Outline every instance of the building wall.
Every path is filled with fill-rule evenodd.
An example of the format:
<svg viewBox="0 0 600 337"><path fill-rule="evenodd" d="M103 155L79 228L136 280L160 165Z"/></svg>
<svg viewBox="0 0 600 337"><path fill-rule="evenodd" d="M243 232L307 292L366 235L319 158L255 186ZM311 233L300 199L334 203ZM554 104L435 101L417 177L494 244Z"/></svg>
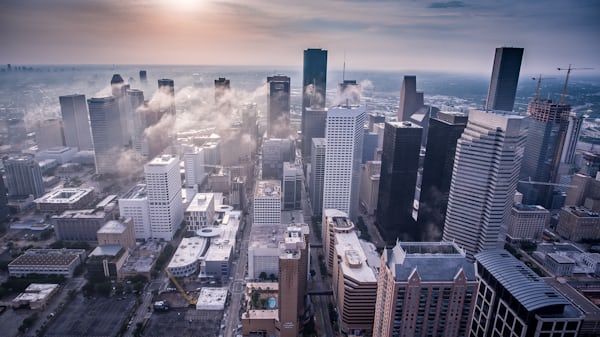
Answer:
<svg viewBox="0 0 600 337"><path fill-rule="evenodd" d="M149 239L151 236L150 220L149 216L148 201L146 197L139 199L119 199L119 209L121 217L128 217L133 220L135 237L137 239Z"/></svg>
<svg viewBox="0 0 600 337"><path fill-rule="evenodd" d="M545 229L550 219L550 212L544 208L539 209L521 210L516 206L512 208L510 221L508 226L507 235L511 240L537 242L541 242L544 229Z"/></svg>
<svg viewBox="0 0 600 337"><path fill-rule="evenodd" d="M183 207L181 195L181 178L179 170L179 157L166 155L166 156L157 157L144 167L149 207L149 214L152 237L171 240L174 234L179 227L183 220Z"/></svg>
<svg viewBox="0 0 600 337"><path fill-rule="evenodd" d="M325 162L326 142L325 138L313 138L311 153L311 169L310 173L311 175L309 183L309 193L313 214L317 215L322 214L323 208L323 190L324 182Z"/></svg>
<svg viewBox="0 0 600 337"><path fill-rule="evenodd" d="M585 208L581 207L565 207L559 211L559 221L556 229L558 234L567 239L573 241L580 241L586 239L595 240L600 238L600 214L595 212L591 212Z"/></svg>

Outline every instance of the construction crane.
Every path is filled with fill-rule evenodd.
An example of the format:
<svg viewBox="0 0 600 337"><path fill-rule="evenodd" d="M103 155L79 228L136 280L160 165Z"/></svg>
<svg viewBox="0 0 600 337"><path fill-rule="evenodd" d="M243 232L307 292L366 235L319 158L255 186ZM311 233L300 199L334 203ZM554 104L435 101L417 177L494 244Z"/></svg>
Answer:
<svg viewBox="0 0 600 337"><path fill-rule="evenodd" d="M542 74L541 74L536 78L537 77L532 77L532 80L537 80L537 84L535 92L534 101L534 102L538 101L539 97L540 87L541 89ZM550 79L554 79L556 78L551 78L545 77L547 78L543 78L547 80Z"/></svg>
<svg viewBox="0 0 600 337"><path fill-rule="evenodd" d="M569 68L562 68L558 67L557 70L561 71L566 70L567 72L566 78L561 97L561 104L565 104L566 97L567 91L567 87L570 74L572 70L591 70L594 68L573 68L570 63L568 67Z"/></svg>
<svg viewBox="0 0 600 337"><path fill-rule="evenodd" d="M164 268L165 274L169 277L170 281L174 284L177 289L183 296L186 299L190 306L195 306L197 302L198 301L190 297L187 293L168 269L169 268Z"/></svg>

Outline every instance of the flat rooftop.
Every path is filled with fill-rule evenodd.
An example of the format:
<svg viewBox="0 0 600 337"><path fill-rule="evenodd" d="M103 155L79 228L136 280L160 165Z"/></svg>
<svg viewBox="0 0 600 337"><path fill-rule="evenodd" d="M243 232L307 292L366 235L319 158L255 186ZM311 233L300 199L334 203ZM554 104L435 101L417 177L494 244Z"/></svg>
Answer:
<svg viewBox="0 0 600 337"><path fill-rule="evenodd" d="M127 230L127 226L123 223L121 221L115 220L109 220L96 232L99 234L121 234L126 232Z"/></svg>
<svg viewBox="0 0 600 337"><path fill-rule="evenodd" d="M183 238L172 258L168 265L168 268L176 268L186 266L196 262L205 254L209 243L208 239L200 237L192 237L188 238Z"/></svg>
<svg viewBox="0 0 600 337"><path fill-rule="evenodd" d="M377 282L377 276L375 271L367 262L367 256L363 250L356 233L352 232L353 233L336 233L335 238L337 243L335 247L338 256L342 258L342 261L341 265L343 273L355 280L366 283L369 282Z"/></svg>
<svg viewBox="0 0 600 337"><path fill-rule="evenodd" d="M185 212L206 212L211 202L212 202L214 207L214 193L197 193L193 198L190 203Z"/></svg>
<svg viewBox="0 0 600 337"><path fill-rule="evenodd" d="M118 255L124 248L120 245L110 244L112 245L100 245L95 248L89 255L90 257L95 256L109 256L114 257Z"/></svg>
<svg viewBox="0 0 600 337"><path fill-rule="evenodd" d="M49 284L31 283L23 292L13 299L13 302L23 302L21 301L30 302L34 302L43 300L49 297L53 292L59 288L59 284Z"/></svg>
<svg viewBox="0 0 600 337"><path fill-rule="evenodd" d="M178 157L166 154L165 155L161 155L154 158L148 163L145 165L150 166L167 166L172 164L178 161Z"/></svg>
<svg viewBox="0 0 600 337"><path fill-rule="evenodd" d="M260 180L256 182L255 198L271 197L270 198L281 198L281 182L278 180Z"/></svg>
<svg viewBox="0 0 600 337"><path fill-rule="evenodd" d="M248 248L269 248L278 249L279 243L283 240L284 234L286 230L286 226L280 225L274 225L270 226L252 226L251 228L250 237L248 245Z"/></svg>
<svg viewBox="0 0 600 337"><path fill-rule="evenodd" d="M8 266L45 266L49 265L58 266L67 266L79 259L81 255L85 254L85 250L75 249L30 249L23 254L12 261Z"/></svg>
<svg viewBox="0 0 600 337"><path fill-rule="evenodd" d="M36 203L52 203L59 204L70 203L74 203L78 201L84 197L90 194L94 193L94 189L90 187L91 188L59 188L47 193L43 196L35 200Z"/></svg>
<svg viewBox="0 0 600 337"><path fill-rule="evenodd" d="M200 292L196 305L196 310L223 310L225 306L226 298L227 300L228 288L215 288L203 287Z"/></svg>
<svg viewBox="0 0 600 337"><path fill-rule="evenodd" d="M138 184L133 187L120 198L121 199L142 199L146 198L147 194L146 189L146 184Z"/></svg>
<svg viewBox="0 0 600 337"><path fill-rule="evenodd" d="M87 209L83 210L69 210L65 211L60 215L51 217L57 219L69 218L84 219L88 218L89 219L93 218L98 219L102 219L106 217L106 212L101 210L91 209Z"/></svg>

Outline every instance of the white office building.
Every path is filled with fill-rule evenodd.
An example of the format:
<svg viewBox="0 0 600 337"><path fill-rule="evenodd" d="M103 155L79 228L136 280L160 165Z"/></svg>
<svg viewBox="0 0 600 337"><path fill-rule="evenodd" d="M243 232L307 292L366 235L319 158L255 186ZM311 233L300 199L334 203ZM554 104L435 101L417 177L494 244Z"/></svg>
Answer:
<svg viewBox="0 0 600 337"><path fill-rule="evenodd" d="M506 234L506 229L510 219L510 215L521 165L526 137L526 117L504 112L489 112L473 110L469 113L466 129L458 141L456 152L446 217L442 240L455 242L465 250L469 259L479 252L502 247Z"/></svg>
<svg viewBox="0 0 600 337"><path fill-rule="evenodd" d="M204 148L200 147L192 146L185 146L184 149L183 159L185 167L185 187L195 188L203 183L207 176L205 168L204 157Z"/></svg>
<svg viewBox="0 0 600 337"><path fill-rule="evenodd" d="M281 190L281 182L278 180L259 180L256 184L254 199L254 207L253 226L269 226L281 224L282 197Z"/></svg>
<svg viewBox="0 0 600 337"><path fill-rule="evenodd" d="M197 193L193 198L186 210L185 215L187 223L187 231L196 231L208 226L212 226L215 219L215 197L213 193Z"/></svg>
<svg viewBox="0 0 600 337"><path fill-rule="evenodd" d="M147 195L149 206L149 214L151 230L151 234L153 238L160 238L170 241L182 222L184 213L181 192L181 179L179 169L179 161L178 157L169 155L162 155L155 158L144 166L145 177L147 188Z"/></svg>
<svg viewBox="0 0 600 337"><path fill-rule="evenodd" d="M128 217L133 220L135 236L136 239L148 239L152 237L150 222L148 202L145 184L138 184L132 188L122 197L118 201L120 215L123 217Z"/></svg>
<svg viewBox="0 0 600 337"><path fill-rule="evenodd" d="M336 209L347 213L354 221L357 216L360 178L360 166L362 158L362 150L366 115L364 107L358 106L339 106L330 109L327 114L325 164L323 195L323 209Z"/></svg>

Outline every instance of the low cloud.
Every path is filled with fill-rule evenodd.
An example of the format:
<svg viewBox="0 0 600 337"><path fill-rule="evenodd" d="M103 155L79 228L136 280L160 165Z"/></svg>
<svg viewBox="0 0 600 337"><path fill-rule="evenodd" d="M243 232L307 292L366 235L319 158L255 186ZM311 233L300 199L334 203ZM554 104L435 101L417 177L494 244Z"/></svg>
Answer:
<svg viewBox="0 0 600 337"><path fill-rule="evenodd" d="M466 7L465 3L461 1L450 1L446 2L434 2L429 5L428 8L436 9L451 8L459 8Z"/></svg>

